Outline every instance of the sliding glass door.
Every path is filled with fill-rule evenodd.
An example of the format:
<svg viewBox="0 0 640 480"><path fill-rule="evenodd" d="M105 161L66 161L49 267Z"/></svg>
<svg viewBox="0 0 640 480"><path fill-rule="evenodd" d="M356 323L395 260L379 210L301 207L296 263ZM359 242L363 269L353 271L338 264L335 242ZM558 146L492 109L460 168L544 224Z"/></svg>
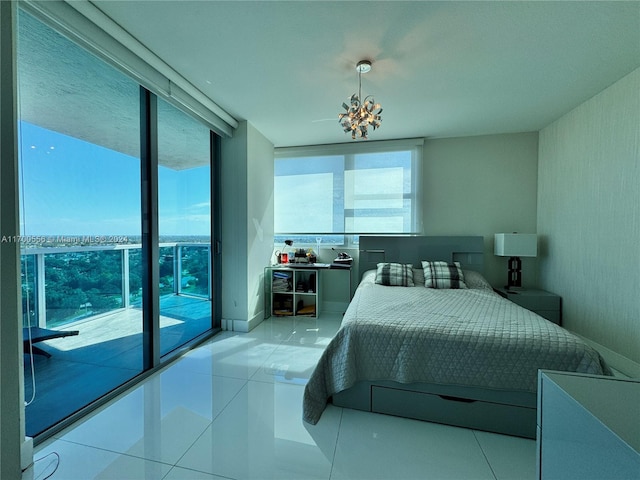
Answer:
<svg viewBox="0 0 640 480"><path fill-rule="evenodd" d="M211 252L211 158L210 131L203 125L165 101L158 100L158 183L160 290L160 354L164 355L201 334L211 329L211 284L212 259Z"/></svg>
<svg viewBox="0 0 640 480"><path fill-rule="evenodd" d="M142 372L141 311L132 307L140 293L141 265L128 260L139 250L140 233L139 85L29 15L20 10L18 46L20 203L23 310L24 338L31 341L33 354L24 356L25 369L26 432L33 437Z"/></svg>
<svg viewBox="0 0 640 480"><path fill-rule="evenodd" d="M143 88L139 84L24 11L19 10L18 64L20 203L21 236L12 240L20 243L23 310L26 434L36 437L132 380L145 370L158 368L167 354L214 330L213 314L215 257L212 253L212 190L212 139L217 139L208 127ZM158 268L158 281L149 282ZM141 194L158 191L158 197ZM150 114L149 103L157 105ZM148 213L158 211L158 219Z"/></svg>

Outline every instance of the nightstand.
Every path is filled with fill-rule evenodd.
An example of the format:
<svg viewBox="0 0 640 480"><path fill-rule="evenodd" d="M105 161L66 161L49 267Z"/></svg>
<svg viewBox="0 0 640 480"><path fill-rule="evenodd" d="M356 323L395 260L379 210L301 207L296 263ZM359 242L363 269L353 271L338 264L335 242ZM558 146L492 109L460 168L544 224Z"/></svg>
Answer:
<svg viewBox="0 0 640 480"><path fill-rule="evenodd" d="M511 301L561 326L561 297L553 293L542 290L518 288L508 289L503 287L494 289L497 293Z"/></svg>

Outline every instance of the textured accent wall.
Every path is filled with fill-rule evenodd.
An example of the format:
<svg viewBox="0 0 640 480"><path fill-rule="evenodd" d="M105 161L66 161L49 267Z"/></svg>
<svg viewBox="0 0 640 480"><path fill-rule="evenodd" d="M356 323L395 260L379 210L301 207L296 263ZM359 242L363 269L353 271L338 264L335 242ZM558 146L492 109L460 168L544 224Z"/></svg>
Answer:
<svg viewBox="0 0 640 480"><path fill-rule="evenodd" d="M640 69L637 69L541 131L539 141L538 180L538 234L542 236L542 252L538 260L540 286L563 297L563 326L594 341L640 364Z"/></svg>

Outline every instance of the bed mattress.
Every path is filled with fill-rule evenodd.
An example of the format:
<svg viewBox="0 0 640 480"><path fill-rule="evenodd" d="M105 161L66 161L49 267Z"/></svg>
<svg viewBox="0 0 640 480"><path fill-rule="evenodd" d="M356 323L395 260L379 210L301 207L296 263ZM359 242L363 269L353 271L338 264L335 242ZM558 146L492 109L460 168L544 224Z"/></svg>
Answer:
<svg viewBox="0 0 640 480"><path fill-rule="evenodd" d="M610 374L609 369L596 351L579 338L555 324L505 299L487 288L451 289L430 289L423 286L407 287L389 287L375 284L375 270L365 274L346 312L340 329L324 351L305 389L303 404L303 418L307 423L316 424L332 394L351 388L358 381L393 381L405 384L416 383L468 386L507 391L536 392L538 369L569 371L593 374Z"/></svg>

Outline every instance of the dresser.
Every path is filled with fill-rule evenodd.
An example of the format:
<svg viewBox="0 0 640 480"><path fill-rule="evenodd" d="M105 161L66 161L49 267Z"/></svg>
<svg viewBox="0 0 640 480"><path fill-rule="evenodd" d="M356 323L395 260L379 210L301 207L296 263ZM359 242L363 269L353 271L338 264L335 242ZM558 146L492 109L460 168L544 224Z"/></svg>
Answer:
<svg viewBox="0 0 640 480"><path fill-rule="evenodd" d="M613 377L540 370L538 382L537 444L537 478L543 480L635 480L640 479L640 381Z"/></svg>

